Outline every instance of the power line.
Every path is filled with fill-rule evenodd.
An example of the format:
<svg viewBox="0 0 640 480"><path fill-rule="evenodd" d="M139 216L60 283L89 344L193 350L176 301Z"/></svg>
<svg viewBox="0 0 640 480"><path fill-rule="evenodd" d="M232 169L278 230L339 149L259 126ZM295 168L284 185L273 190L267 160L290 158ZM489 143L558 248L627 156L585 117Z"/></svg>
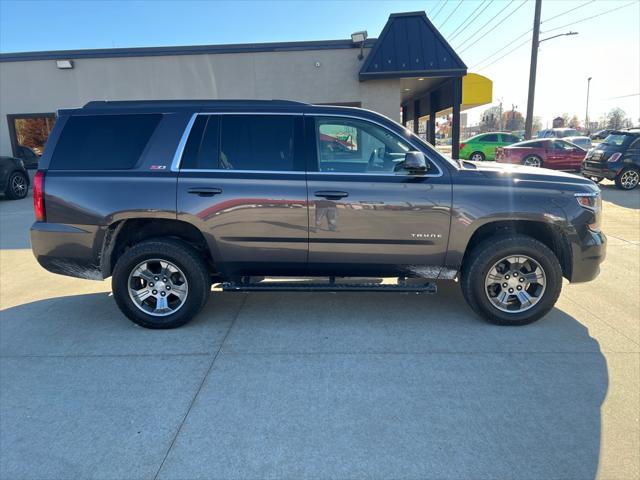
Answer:
<svg viewBox="0 0 640 480"><path fill-rule="evenodd" d="M542 20L541 23L543 23L548 22L566 14L576 10L584 7L594 2L595 2L595 0L591 0L563 12L550 18Z"/></svg>
<svg viewBox="0 0 640 480"><path fill-rule="evenodd" d="M527 3L527 0L523 0L521 4L519 5L491 29L488 29L480 38L474 39L474 43L470 44L458 53L462 53L476 44L490 33L492 33L494 30L496 28L503 23L512 15L516 12Z"/></svg>
<svg viewBox="0 0 640 480"><path fill-rule="evenodd" d="M481 61L475 64L472 68L476 68L487 60L491 58L499 53L505 49L511 46L518 40L525 35L531 32L533 30L529 28L529 30L516 37L505 44L500 48L487 57L486 57ZM591 0L583 4L560 13L559 14L544 20L540 23L548 22L566 14L588 5L591 3L595 2L595 0Z"/></svg>
<svg viewBox="0 0 640 480"><path fill-rule="evenodd" d="M484 24L465 40L463 41L454 48L458 50L469 41L473 39L474 39L475 35L483 29L497 17L508 8L515 2L515 0L511 0L506 6L499 11L496 15L492 17Z"/></svg>
<svg viewBox="0 0 640 480"><path fill-rule="evenodd" d="M626 98L636 96L640 96L640 93L636 93L632 94L618 96L601 98L603 99L600 100L610 100L615 99Z"/></svg>
<svg viewBox="0 0 640 480"><path fill-rule="evenodd" d="M480 16L493 2L495 0L489 0L489 1L482 10L480 10L472 20L467 24L465 28L469 28ZM460 30L457 34L453 35L449 40L450 43L452 41L459 35L465 30Z"/></svg>
<svg viewBox="0 0 640 480"><path fill-rule="evenodd" d="M570 26L589 20L593 19L612 12L638 3L637 1L631 1L633 2L605 11L601 12L598 14L588 17L557 27L543 31L546 33L566 28L566 27Z"/></svg>
<svg viewBox="0 0 640 480"><path fill-rule="evenodd" d="M511 46L517 41L525 35L526 35L532 31L532 29L529 29L529 30L507 42L504 46L499 49L475 64L472 68L475 68L504 50L509 47Z"/></svg>
<svg viewBox="0 0 640 480"><path fill-rule="evenodd" d="M442 3L442 5L438 10L433 16L432 21L432 23L435 19L440 13L443 9L447 2L446 3L446 0Z"/></svg>
<svg viewBox="0 0 640 480"><path fill-rule="evenodd" d="M470 15L466 17L464 21L460 24L451 32L450 36L454 35L458 32L460 28L464 26L469 19L475 14L477 10L479 10L482 6L488 0L482 0L482 2L472 11Z"/></svg>
<svg viewBox="0 0 640 480"><path fill-rule="evenodd" d="M441 30L442 28L447 22L451 17L457 10L460 6L462 4L463 0L459 0L458 4L456 6L446 18L438 28Z"/></svg>
<svg viewBox="0 0 640 480"><path fill-rule="evenodd" d="M431 15L438 6L442 1L446 2L446 0L437 0L432 9L429 11L428 16L429 17L431 17Z"/></svg>
<svg viewBox="0 0 640 480"><path fill-rule="evenodd" d="M496 59L483 67L482 67L477 70L483 70L494 64L523 46L529 43L530 43L530 39L528 37L526 40Z"/></svg>

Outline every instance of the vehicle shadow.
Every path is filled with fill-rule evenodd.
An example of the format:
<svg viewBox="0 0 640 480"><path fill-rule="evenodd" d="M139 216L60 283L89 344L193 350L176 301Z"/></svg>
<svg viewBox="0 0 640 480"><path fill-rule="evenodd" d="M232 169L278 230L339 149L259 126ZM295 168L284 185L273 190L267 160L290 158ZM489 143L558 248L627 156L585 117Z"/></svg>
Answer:
<svg viewBox="0 0 640 480"><path fill-rule="evenodd" d="M605 180L599 185L602 192L602 197L604 201L613 203L622 207L633 209L640 209L640 187L630 191L624 191L617 188L613 182Z"/></svg>
<svg viewBox="0 0 640 480"><path fill-rule="evenodd" d="M519 328L496 327L480 321L464 304L456 284L445 284L438 296L408 295L393 293L214 293L205 310L191 323L177 330L155 331L138 328L123 317L107 293L54 298L21 305L0 312L0 356L27 364L35 356L71 357L151 356L214 354L224 341L218 362L240 362L226 378L223 366L213 392L245 412L233 412L233 418L246 418L247 425L229 427L224 417L205 418L203 424L211 425L199 443L233 445L238 477L250 476L244 465L264 465L264 472L275 472L268 453L278 451L281 473L290 465L306 465L313 476L359 477L480 478L596 478L600 454L601 406L608 389L608 367L599 345L579 321L558 308L537 323ZM43 399L40 384L30 384L16 372L4 375L5 392L16 392L12 383L20 383L21 399L3 398L3 417L24 423L25 430L43 436L38 429L59 428L58 422L29 425L34 405L53 404L59 417L73 419L78 403L62 401L74 395L90 395L91 385L77 385L72 375L56 388L53 398ZM84 462L122 461L117 447L121 433L105 428L113 438L113 450L97 452L85 445ZM257 368L253 362L263 362L270 385L258 396L251 389L257 386L239 378ZM34 439L22 436L15 447L12 435L0 439L7 449L19 448L28 453ZM99 424L112 421L96 409L87 428L102 431ZM200 458L194 452L188 463L213 469L212 457ZM315 468L319 451L334 455L336 462ZM125 417L133 412L118 407L117 398L110 406L110 415ZM72 434L63 428L56 432L62 445L73 443ZM249 407L243 402L235 403L234 395L259 399ZM73 456L52 444L54 459ZM263 451L252 450L253 435L260 435ZM273 405L291 402L292 397L303 403L276 410ZM118 373L126 380L135 368L133 363ZM47 467L33 461L33 474ZM345 425L328 425L334 417ZM91 408L92 398L87 397L85 408ZM201 369L187 374L202 376Z"/></svg>

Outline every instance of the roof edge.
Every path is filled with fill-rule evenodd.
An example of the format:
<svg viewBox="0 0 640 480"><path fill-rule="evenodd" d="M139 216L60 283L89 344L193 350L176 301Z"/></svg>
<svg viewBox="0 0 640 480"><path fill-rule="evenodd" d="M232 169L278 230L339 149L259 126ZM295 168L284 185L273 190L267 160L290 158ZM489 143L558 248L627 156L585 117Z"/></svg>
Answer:
<svg viewBox="0 0 640 480"><path fill-rule="evenodd" d="M338 40L302 41L292 42L278 42L235 44L204 45L144 47L93 49L87 49L0 53L0 62L8 62L69 59L138 57L153 56L216 54L293 51L322 50L360 48L349 39L340 39ZM365 41L365 48L370 48L375 44L376 38L370 38Z"/></svg>

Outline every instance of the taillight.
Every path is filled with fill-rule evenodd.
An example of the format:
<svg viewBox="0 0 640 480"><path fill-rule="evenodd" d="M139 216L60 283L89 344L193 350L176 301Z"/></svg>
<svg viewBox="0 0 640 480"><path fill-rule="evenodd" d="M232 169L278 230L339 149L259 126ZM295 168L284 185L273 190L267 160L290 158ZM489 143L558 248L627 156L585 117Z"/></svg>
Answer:
<svg viewBox="0 0 640 480"><path fill-rule="evenodd" d="M465 147L465 143L460 143L459 149L461 150Z"/></svg>
<svg viewBox="0 0 640 480"><path fill-rule="evenodd" d="M615 152L609 157L607 161L610 162L615 162L620 158L621 154L620 152Z"/></svg>
<svg viewBox="0 0 640 480"><path fill-rule="evenodd" d="M44 198L44 191L45 171L38 170L34 177L33 190L33 194L34 210L36 221L42 222L46 221L45 205Z"/></svg>

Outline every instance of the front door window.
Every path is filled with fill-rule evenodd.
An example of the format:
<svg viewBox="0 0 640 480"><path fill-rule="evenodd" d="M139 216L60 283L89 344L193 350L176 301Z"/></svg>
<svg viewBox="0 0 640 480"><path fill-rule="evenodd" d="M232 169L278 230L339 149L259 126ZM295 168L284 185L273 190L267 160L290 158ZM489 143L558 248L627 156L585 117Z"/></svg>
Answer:
<svg viewBox="0 0 640 480"><path fill-rule="evenodd" d="M406 142L387 130L374 124L359 120L343 118L321 117L316 119L316 126L318 170L322 172L357 173L402 173L400 165L405 158L405 154L412 149Z"/></svg>

